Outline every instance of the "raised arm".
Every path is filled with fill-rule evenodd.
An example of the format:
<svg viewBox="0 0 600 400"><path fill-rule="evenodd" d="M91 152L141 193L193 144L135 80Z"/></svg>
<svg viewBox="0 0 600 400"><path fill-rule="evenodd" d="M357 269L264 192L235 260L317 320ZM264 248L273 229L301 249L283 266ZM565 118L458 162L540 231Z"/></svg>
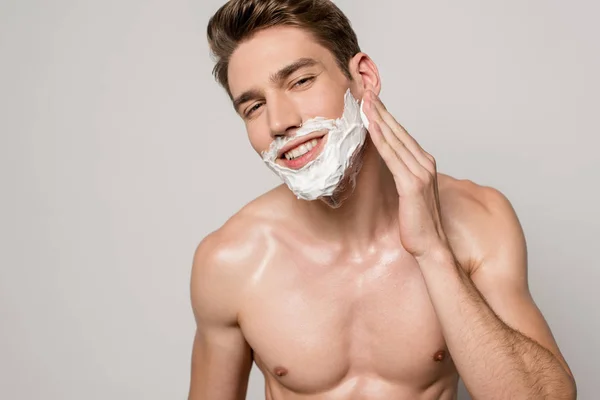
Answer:
<svg viewBox="0 0 600 400"><path fill-rule="evenodd" d="M525 238L517 217L508 200L499 192L490 188L481 188L473 191L480 201L464 201L462 210L468 210L468 216L463 216L463 243L468 243L468 251L472 257L468 269L470 276L449 251L441 250L438 258L423 259L420 265L454 362L473 399L515 399L574 400L576 396L576 384L571 372L560 351L544 318L532 299L527 282L527 259Z"/></svg>
<svg viewBox="0 0 600 400"><path fill-rule="evenodd" d="M244 338L237 321L240 289L240 280L233 272L233 268L227 264L225 255L218 247L219 239L217 234L213 233L203 240L195 252L191 280L191 301L197 325L197 329L193 345L189 400L238 400L245 399L252 362L251 350Z"/></svg>

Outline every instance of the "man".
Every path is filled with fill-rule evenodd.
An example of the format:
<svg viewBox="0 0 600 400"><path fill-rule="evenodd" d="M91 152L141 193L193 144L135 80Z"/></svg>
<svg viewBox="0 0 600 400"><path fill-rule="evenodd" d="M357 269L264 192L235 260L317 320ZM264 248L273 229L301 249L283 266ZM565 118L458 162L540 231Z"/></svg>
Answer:
<svg viewBox="0 0 600 400"><path fill-rule="evenodd" d="M192 356L190 400L225 400L244 399L253 360L265 376L266 400L302 399L456 399L459 374L474 399L575 399L575 381L527 287L525 235L508 200L498 191L436 172L435 160L396 121L379 98L380 78L375 64L360 48L348 21L338 8L327 0L231 0L215 14L207 26L210 45L217 58L214 74L229 94L246 127L251 145L286 183L253 201L200 243L194 257L190 291L197 327ZM356 116L359 103L365 113L362 119Z"/></svg>

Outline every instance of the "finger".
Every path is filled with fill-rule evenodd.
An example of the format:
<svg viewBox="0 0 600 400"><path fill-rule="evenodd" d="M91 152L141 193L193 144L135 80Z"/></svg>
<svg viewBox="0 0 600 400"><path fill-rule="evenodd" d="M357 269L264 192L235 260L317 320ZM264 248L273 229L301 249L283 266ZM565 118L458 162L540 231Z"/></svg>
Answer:
<svg viewBox="0 0 600 400"><path fill-rule="evenodd" d="M428 170L429 170L433 167L435 162L432 156L425 151L420 145L387 110L380 98L371 92L370 98L373 102L382 119L391 129L394 134L406 147L418 161L422 165Z"/></svg>
<svg viewBox="0 0 600 400"><path fill-rule="evenodd" d="M382 119L381 115L378 111L373 102L369 99L366 105L369 121L376 121L384 139L397 155L407 166L412 173L412 174L422 178L426 177L424 174L426 171L419 161L415 157L410 150L405 147L405 146L394 133L389 125Z"/></svg>
<svg viewBox="0 0 600 400"><path fill-rule="evenodd" d="M415 148L419 148L421 147L418 143L407 131L391 114L387 109L379 97L375 93L371 91L370 94L370 98L375 106L375 107L382 117L382 119L388 123L400 141L401 140L412 152Z"/></svg>
<svg viewBox="0 0 600 400"><path fill-rule="evenodd" d="M381 128L378 122L374 120L370 120L370 126L369 133L375 146L394 177L400 181L403 181L410 178L414 178L414 174L409 169L407 165L399 158L394 150L385 139Z"/></svg>

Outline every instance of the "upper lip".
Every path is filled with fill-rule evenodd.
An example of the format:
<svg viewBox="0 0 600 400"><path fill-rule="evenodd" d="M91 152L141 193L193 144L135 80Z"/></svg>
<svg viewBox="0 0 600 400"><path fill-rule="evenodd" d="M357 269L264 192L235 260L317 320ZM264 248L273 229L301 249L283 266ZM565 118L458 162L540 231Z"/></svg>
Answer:
<svg viewBox="0 0 600 400"><path fill-rule="evenodd" d="M301 137L290 141L283 147L278 151L277 157L280 158L286 153L291 150L300 145L310 141L316 138L320 138L326 135L326 132L321 131L317 131Z"/></svg>

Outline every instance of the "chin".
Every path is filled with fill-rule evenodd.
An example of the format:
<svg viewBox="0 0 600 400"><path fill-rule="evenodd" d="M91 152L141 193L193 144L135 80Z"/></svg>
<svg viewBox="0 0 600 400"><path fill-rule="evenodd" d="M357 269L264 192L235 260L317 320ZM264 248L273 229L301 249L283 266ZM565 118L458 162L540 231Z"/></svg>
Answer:
<svg viewBox="0 0 600 400"><path fill-rule="evenodd" d="M361 167L360 163L355 163L349 169L344 176L342 180L331 196L325 196L318 199L324 203L331 208L336 209L342 206L343 203L354 193L356 186L356 180Z"/></svg>
<svg viewBox="0 0 600 400"><path fill-rule="evenodd" d="M353 155L351 163L344 176L332 195L318 198L333 209L338 208L354 193L356 186L357 179L363 164L364 153L366 146L364 146Z"/></svg>

